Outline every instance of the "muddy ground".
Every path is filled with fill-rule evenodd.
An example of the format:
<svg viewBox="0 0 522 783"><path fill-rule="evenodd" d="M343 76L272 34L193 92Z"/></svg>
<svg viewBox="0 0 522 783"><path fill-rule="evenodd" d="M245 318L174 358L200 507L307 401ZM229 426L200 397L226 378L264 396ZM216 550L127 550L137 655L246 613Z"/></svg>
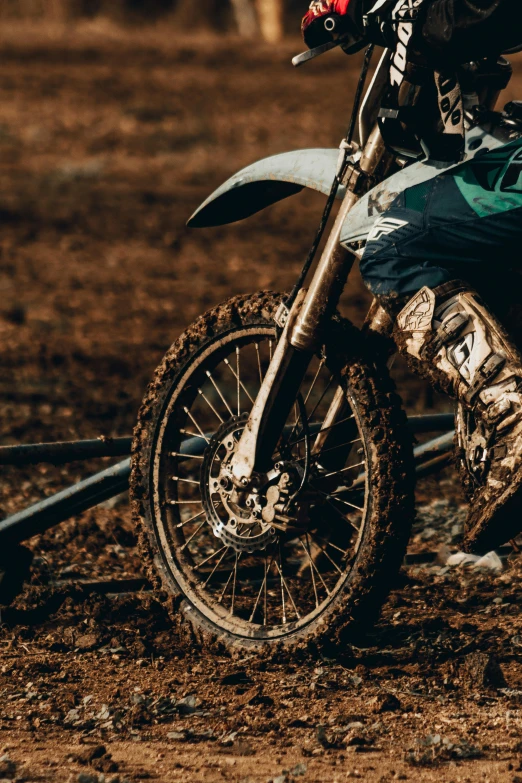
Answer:
<svg viewBox="0 0 522 783"><path fill-rule="evenodd" d="M240 225L197 232L184 229L184 222L202 199L231 173L256 158L297 147L336 146L344 128L357 71L338 53L296 73L288 60L301 46L297 39L274 49L230 39L190 38L175 30L125 31L98 22L78 29L4 28L0 33L0 233L1 443L130 434L145 385L168 345L199 312L237 292L290 287L312 236L323 199L303 194ZM451 469L438 478L424 481L418 488L419 515L408 560L375 631L335 659L267 660L204 654L178 633L152 594L100 595L89 582L141 579L140 562L125 496L83 515L30 542L35 554L31 582L13 607L3 610L0 637L0 780L95 782L110 781L173 780L262 782L380 780L522 781L522 638L519 620L521 559L512 553L500 570L449 569L432 558L457 549L465 509ZM0 510L6 515L107 463L2 471ZM399 373L407 410L419 412L443 405L424 386L412 385ZM355 272L342 307L357 322L362 318L367 299ZM505 99L516 95L518 77Z"/></svg>

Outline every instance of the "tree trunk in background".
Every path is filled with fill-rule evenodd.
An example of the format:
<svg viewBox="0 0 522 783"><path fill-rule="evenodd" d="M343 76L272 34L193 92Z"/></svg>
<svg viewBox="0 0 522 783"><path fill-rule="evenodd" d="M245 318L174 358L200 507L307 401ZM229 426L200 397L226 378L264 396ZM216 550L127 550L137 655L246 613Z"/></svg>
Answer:
<svg viewBox="0 0 522 783"><path fill-rule="evenodd" d="M257 9L262 37L269 43L277 43L283 38L283 0L257 0Z"/></svg>
<svg viewBox="0 0 522 783"><path fill-rule="evenodd" d="M238 31L241 36L247 38L254 38L258 32L258 28L254 6L252 0L231 0L231 2Z"/></svg>

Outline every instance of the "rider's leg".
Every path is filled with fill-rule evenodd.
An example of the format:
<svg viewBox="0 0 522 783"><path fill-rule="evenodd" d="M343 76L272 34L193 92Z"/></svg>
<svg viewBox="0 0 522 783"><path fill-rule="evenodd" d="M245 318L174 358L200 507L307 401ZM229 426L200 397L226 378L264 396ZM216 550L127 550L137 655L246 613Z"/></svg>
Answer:
<svg viewBox="0 0 522 783"><path fill-rule="evenodd" d="M405 193L376 225L361 264L362 277L393 319L396 342L417 370L468 407L480 424L484 471L473 497L466 532L467 548L483 550L501 544L520 529L519 515L522 508L522 389L522 359L498 320L473 291L469 280L484 290L488 279L492 294L503 274L516 259L522 238L522 195L512 199L508 210L505 202L495 211L478 214L463 197L454 177L443 176ZM489 524L494 516L496 526ZM459 278L467 283L454 282Z"/></svg>

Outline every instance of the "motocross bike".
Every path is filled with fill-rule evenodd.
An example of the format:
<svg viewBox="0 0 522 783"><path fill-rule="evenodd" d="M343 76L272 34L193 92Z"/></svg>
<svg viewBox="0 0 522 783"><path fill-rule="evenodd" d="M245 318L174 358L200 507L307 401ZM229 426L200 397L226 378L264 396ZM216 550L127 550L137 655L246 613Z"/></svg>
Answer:
<svg viewBox="0 0 522 783"><path fill-rule="evenodd" d="M373 340L382 330L377 306L372 305L362 332L339 316L336 308L348 276L379 216L404 189L437 176L442 168L428 158L397 117L380 109L387 88L390 51L384 50L367 90L365 86L373 47L366 51L349 132L338 150L318 149L296 151L262 160L235 174L201 205L187 224L194 227L215 226L240 220L307 187L330 195L316 240L291 295L263 291L230 299L197 319L169 349L146 392L135 431L131 485L133 508L152 580L201 634L231 647L292 646L342 642L356 629L375 620L402 563L414 513L414 476L411 436L387 368L388 354ZM502 114L493 111L501 89L508 83L512 68L503 57L496 63L469 64L462 75L466 121L466 160L505 144L522 133L522 105L511 103ZM312 276L309 272L335 198L341 205ZM473 425L460 409L457 413L459 445L465 453ZM408 88L412 105L423 100L423 87ZM321 52L313 51L297 58L297 64Z"/></svg>

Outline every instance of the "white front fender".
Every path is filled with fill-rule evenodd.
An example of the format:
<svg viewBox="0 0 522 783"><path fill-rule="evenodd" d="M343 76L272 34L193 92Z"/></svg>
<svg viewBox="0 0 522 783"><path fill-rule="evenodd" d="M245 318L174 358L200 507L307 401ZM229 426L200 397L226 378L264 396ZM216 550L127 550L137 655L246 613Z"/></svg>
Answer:
<svg viewBox="0 0 522 783"><path fill-rule="evenodd" d="M336 171L339 153L339 149L304 149L281 154L260 160L235 174L208 197L189 219L187 225L191 227L205 227L222 225L241 220L252 215L268 206L308 188L324 193L329 194ZM344 198L345 189L341 187L338 192L338 198Z"/></svg>

